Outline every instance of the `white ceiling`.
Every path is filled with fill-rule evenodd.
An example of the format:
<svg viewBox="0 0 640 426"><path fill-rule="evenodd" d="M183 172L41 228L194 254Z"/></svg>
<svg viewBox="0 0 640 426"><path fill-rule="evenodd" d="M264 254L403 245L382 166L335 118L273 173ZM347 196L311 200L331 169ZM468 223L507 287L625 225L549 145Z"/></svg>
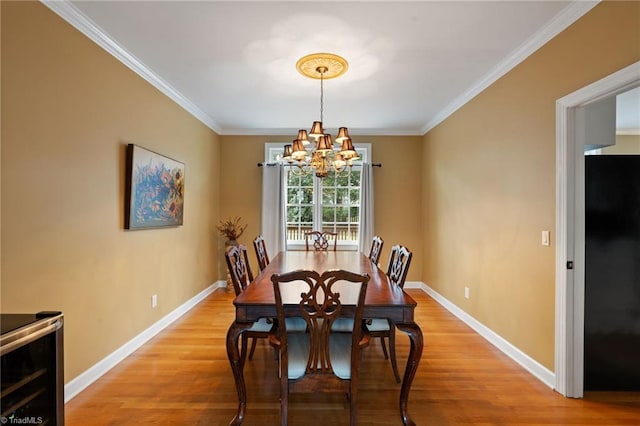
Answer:
<svg viewBox="0 0 640 426"><path fill-rule="evenodd" d="M319 116L320 81L305 78L296 71L295 64L300 57L314 52L331 52L345 57L349 63L348 73L337 79L324 81L324 127L335 133L338 126L347 126L352 134L422 135L594 6L596 2L574 1L305 1L124 1L53 1L44 3L116 56L220 134L293 134L298 128L308 128Z"/></svg>

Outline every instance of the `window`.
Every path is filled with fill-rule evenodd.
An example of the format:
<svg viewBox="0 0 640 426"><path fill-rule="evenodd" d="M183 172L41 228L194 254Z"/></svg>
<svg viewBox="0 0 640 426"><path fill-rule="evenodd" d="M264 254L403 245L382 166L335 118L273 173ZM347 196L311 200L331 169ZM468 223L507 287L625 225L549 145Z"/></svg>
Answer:
<svg viewBox="0 0 640 426"><path fill-rule="evenodd" d="M285 187L286 235L288 249L302 249L305 244L304 232L314 230L332 231L338 234L338 248L357 250L358 244L361 197L360 189L361 167L361 162L357 162L352 168L350 172L346 171L338 174L331 173L324 179L316 178L313 173L302 175L296 167L284 168L287 174ZM267 144L266 155L266 161L277 161L282 152L282 144ZM359 145L355 146L364 162L368 157L370 148L368 144Z"/></svg>

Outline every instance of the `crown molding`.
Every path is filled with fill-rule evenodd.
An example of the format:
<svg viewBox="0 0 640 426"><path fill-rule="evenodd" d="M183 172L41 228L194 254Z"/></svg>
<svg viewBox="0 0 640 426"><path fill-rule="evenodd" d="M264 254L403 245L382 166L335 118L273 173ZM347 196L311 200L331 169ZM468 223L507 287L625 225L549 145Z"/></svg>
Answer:
<svg viewBox="0 0 640 426"><path fill-rule="evenodd" d="M587 1L574 1L566 7L543 27L511 53L492 70L465 92L448 105L426 124L422 131L425 134L443 121L465 104L519 64L550 40L580 18L598 4L601 0L591 0Z"/></svg>
<svg viewBox="0 0 640 426"><path fill-rule="evenodd" d="M108 34L86 16L68 0L39 0L46 6L125 65L179 105L212 130L220 134L220 127L213 119L167 82L161 78L141 61L121 46Z"/></svg>
<svg viewBox="0 0 640 426"><path fill-rule="evenodd" d="M244 129L234 129L232 128L219 132L219 135L226 136L278 136L291 135L292 139L297 133L300 128L266 128ZM349 127L349 132L351 136L422 136L425 134L420 130L400 130L378 129L365 129L367 130Z"/></svg>

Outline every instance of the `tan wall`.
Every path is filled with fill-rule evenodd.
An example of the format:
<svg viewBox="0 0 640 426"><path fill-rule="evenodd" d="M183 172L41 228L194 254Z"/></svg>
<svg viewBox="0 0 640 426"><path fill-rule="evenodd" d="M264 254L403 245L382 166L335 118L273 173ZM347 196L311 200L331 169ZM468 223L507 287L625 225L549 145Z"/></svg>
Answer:
<svg viewBox="0 0 640 426"><path fill-rule="evenodd" d="M640 154L640 135L616 135L616 144L612 146L606 147L601 149L601 154L606 155L636 155Z"/></svg>
<svg viewBox="0 0 640 426"><path fill-rule="evenodd" d="M604 2L598 6L426 135L423 156L423 206L425 229L424 236L423 281L474 317L549 369L554 370L555 214L555 101L640 59L640 2ZM542 230L552 230L551 247L543 247L540 243ZM464 299L464 286L470 287L470 299Z"/></svg>
<svg viewBox="0 0 640 426"><path fill-rule="evenodd" d="M217 135L41 4L34 2L2 2L2 235L1 308L3 313L60 310L65 314L65 382L71 380L218 279L216 224L218 220L219 181L219 144ZM185 226L165 229L130 231L123 230L125 145L131 141L185 163ZM151 309L151 294L159 294L159 307Z"/></svg>
<svg viewBox="0 0 640 426"><path fill-rule="evenodd" d="M384 164L381 168L374 168L375 231L385 240L381 261L386 266L391 246L396 243L406 245L414 254L407 280L420 281L422 273L422 255L420 201L421 188L420 175L422 137L370 136L353 136L354 143L372 143L372 162ZM221 218L241 216L248 227L240 241L251 248L251 257L252 267L258 267L250 241L260 232L261 210L261 169L255 165L264 160L264 144L268 142L290 142L295 135L282 136L221 136L221 157L226 159L237 157L238 152L242 153L242 158L237 161L225 161L221 166Z"/></svg>
<svg viewBox="0 0 640 426"><path fill-rule="evenodd" d="M1 156L2 148L2 136L1 132L2 126L2 107L0 101L0 242L1 242L2 238L2 198L1 194L2 182L1 175L2 177L2 154ZM2 244L0 243L0 304L2 299L1 294L2 283L1 279L2 273ZM0 47L2 44L2 8L0 5ZM0 51L0 82L2 78L2 61L1 48ZM0 100L2 96L2 84L0 84Z"/></svg>

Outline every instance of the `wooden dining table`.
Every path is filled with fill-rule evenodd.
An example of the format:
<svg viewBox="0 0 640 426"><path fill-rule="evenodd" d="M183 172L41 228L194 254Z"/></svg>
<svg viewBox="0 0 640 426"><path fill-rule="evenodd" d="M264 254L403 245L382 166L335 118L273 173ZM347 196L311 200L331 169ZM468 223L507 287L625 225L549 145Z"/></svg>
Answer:
<svg viewBox="0 0 640 426"><path fill-rule="evenodd" d="M275 273L283 273L301 269L314 270L320 273L332 269L342 269L358 273L365 273L370 276L365 301L364 318L390 318L398 329L407 334L410 339L410 349L399 395L399 407L401 419L404 425L414 425L407 412L409 391L420 361L423 349L423 337L421 329L414 319L414 313L417 303L398 286L389 282L385 273L363 253L352 251L287 251L278 253L267 266L240 295L233 300L236 310L236 316L227 333L226 343L228 355L235 381L239 402L237 413L229 424L241 425L245 415L247 400L246 387L243 372L244 364L241 358L238 343L242 333L260 318L272 318L277 316L273 286L271 276ZM299 309L291 304L290 310ZM343 309L346 314L350 309Z"/></svg>

